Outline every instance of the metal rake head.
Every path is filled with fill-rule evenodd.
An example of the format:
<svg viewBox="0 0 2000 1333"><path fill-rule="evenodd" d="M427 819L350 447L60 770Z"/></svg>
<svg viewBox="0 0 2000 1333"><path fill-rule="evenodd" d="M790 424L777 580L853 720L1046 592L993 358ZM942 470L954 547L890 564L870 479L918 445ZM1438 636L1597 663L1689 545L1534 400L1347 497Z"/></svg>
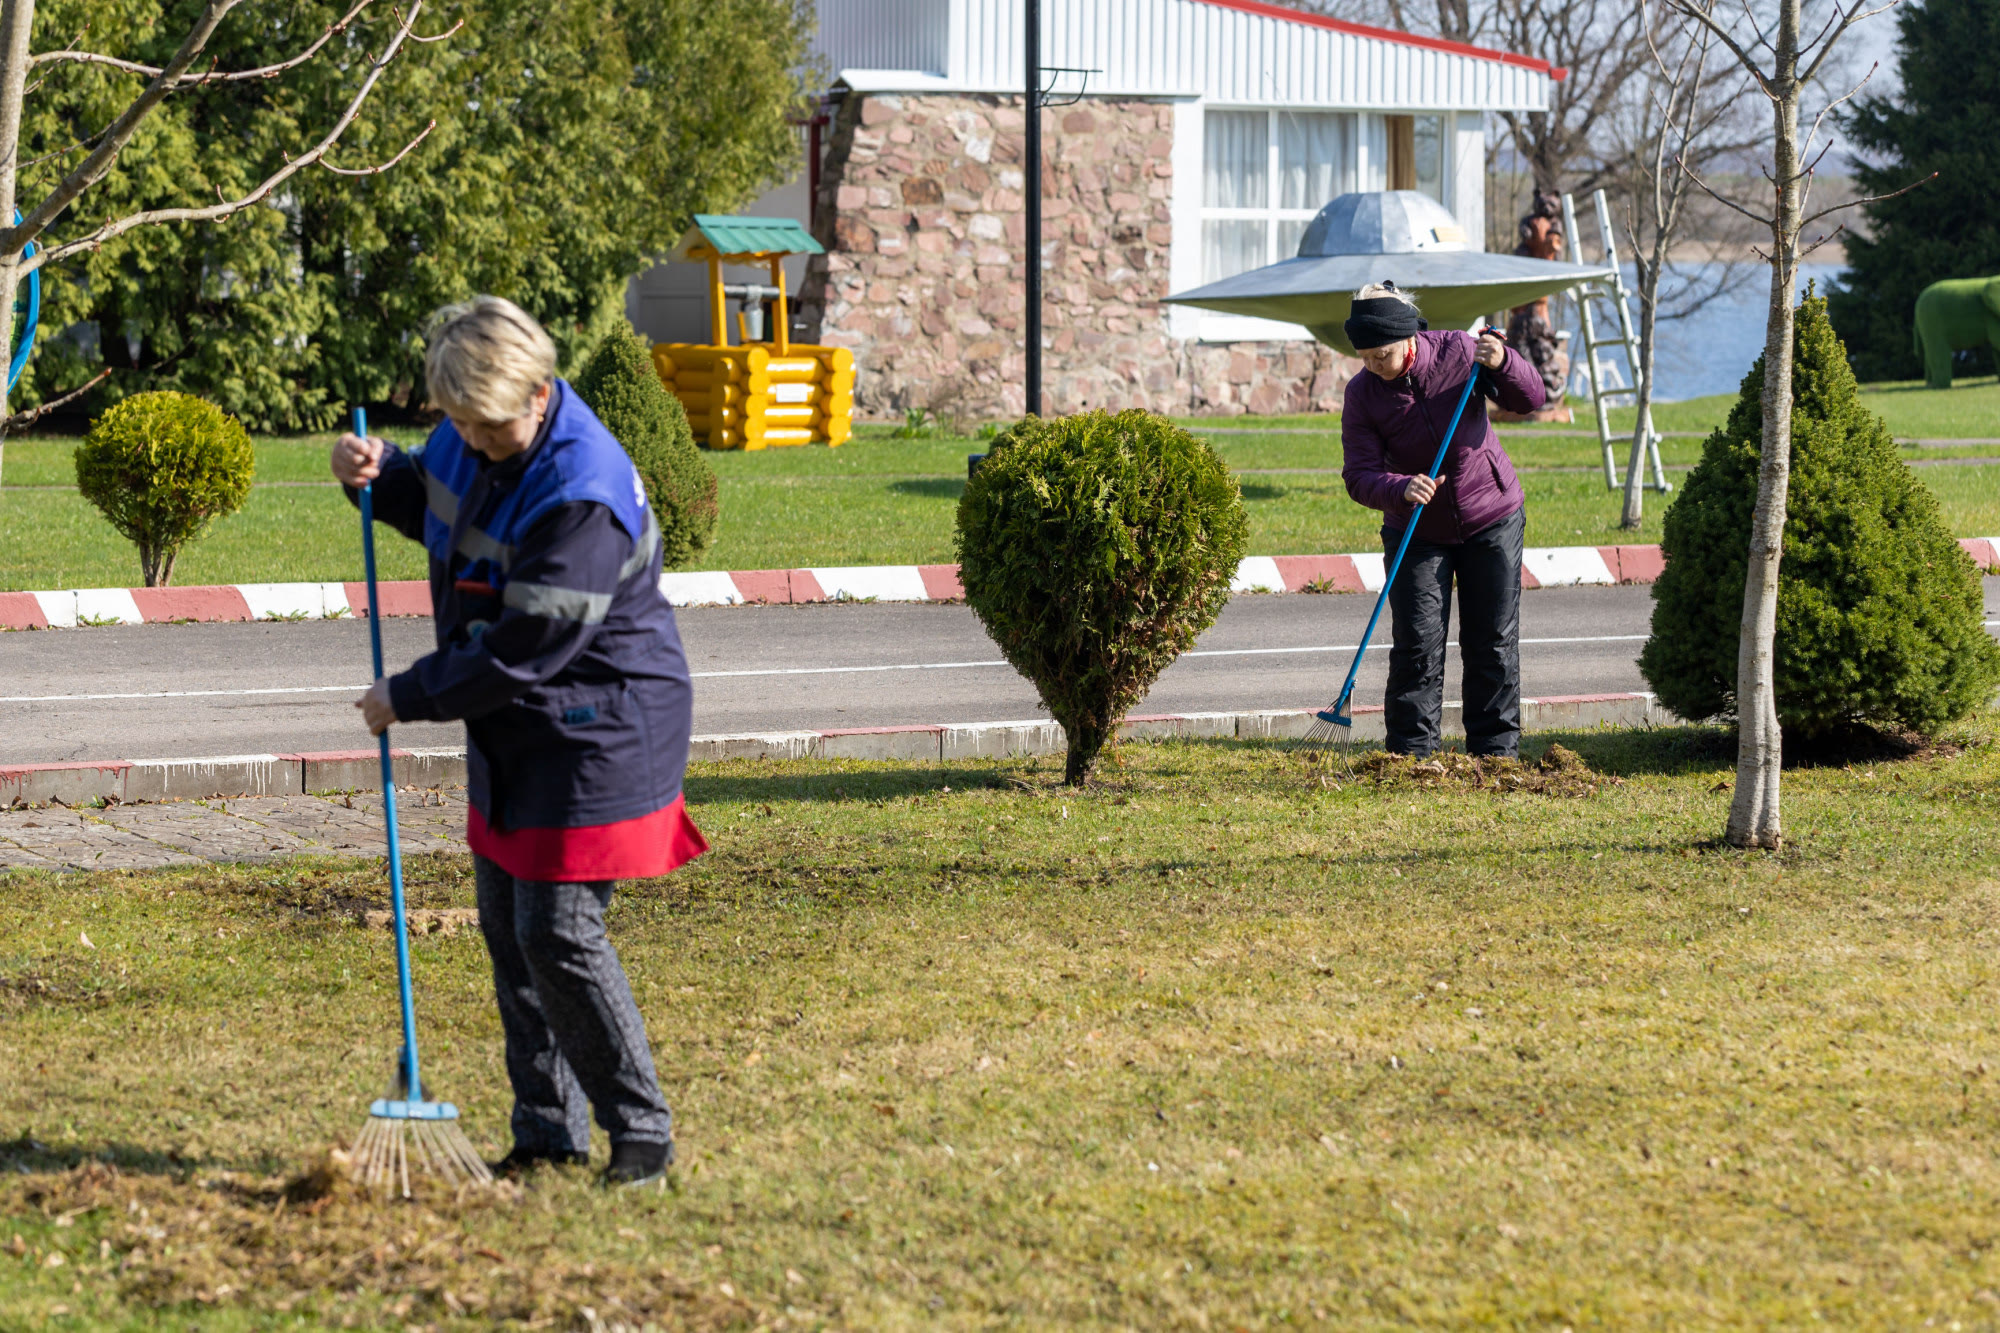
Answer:
<svg viewBox="0 0 2000 1333"><path fill-rule="evenodd" d="M369 1117L358 1135L352 1151L352 1172L364 1186L410 1198L412 1171L420 1178L429 1174L448 1186L492 1184L493 1176L460 1127L457 1108L449 1103L384 1100L371 1104Z"/></svg>
<svg viewBox="0 0 2000 1333"><path fill-rule="evenodd" d="M1313 723L1304 736L1294 743L1293 750L1307 754L1308 758L1335 757L1350 778L1353 772L1351 758L1354 732L1350 690L1345 691L1337 701L1313 715Z"/></svg>

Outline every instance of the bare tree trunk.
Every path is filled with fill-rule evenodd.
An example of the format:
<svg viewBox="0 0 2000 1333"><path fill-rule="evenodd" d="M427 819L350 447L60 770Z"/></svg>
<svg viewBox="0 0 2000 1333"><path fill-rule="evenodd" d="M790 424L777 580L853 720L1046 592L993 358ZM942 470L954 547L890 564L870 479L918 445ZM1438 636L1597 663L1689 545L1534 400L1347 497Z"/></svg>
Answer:
<svg viewBox="0 0 2000 1333"><path fill-rule="evenodd" d="M151 588L168 586L178 549L149 542L139 542L139 548L144 586Z"/></svg>
<svg viewBox="0 0 2000 1333"><path fill-rule="evenodd" d="M1787 511L1790 462L1795 285L1802 202L1798 112L1801 90L1798 72L1801 0L1781 0L1768 89L1774 108L1773 180L1774 188L1772 275L1761 402L1762 418L1758 496L1752 520L1740 634L1737 688L1739 751L1736 784L1725 836L1731 846L1776 849L1781 843L1780 794L1782 742L1775 703L1775 633L1783 534Z"/></svg>
<svg viewBox="0 0 2000 1333"><path fill-rule="evenodd" d="M1640 304L1639 363L1635 398L1636 417L1630 457L1624 483L1621 528L1636 531L1642 527L1643 485L1647 443L1651 433L1651 411L1656 353L1657 304L1665 256L1662 247L1656 243L1651 261L1640 260Z"/></svg>
<svg viewBox="0 0 2000 1333"><path fill-rule="evenodd" d="M31 39L35 10L34 0L0 0L0 224L11 227L15 210L19 164L19 141L24 109L25 89L31 61ZM8 390L3 377L12 357L13 308L20 281L20 250L0 257L0 423L8 414ZM0 434L0 468L4 468L4 434Z"/></svg>

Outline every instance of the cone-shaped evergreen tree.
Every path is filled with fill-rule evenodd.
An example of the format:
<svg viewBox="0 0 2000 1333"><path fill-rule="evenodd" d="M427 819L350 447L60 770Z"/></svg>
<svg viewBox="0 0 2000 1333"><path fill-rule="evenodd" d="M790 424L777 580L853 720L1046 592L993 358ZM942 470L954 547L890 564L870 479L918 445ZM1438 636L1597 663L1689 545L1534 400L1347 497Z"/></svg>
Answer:
<svg viewBox="0 0 2000 1333"><path fill-rule="evenodd" d="M1982 626L1982 589L1976 567L1951 536L1933 496L1902 461L1885 422L1862 407L1844 349L1828 321L1824 299L1808 294L1799 311L1795 339L1792 461L1775 646L1777 710L1785 731L1808 737L1845 724L1864 723L1930 732L1990 702L2000 677L2000 650ZM1746 378L1727 423L1713 434L1664 521L1665 572L1652 590L1657 605L1639 666L1661 701L1683 717L1696 719L1733 713L1749 532L1758 483L1764 362L1761 357Z"/></svg>
<svg viewBox="0 0 2000 1333"><path fill-rule="evenodd" d="M664 567L671 569L683 564L712 541L719 515L718 481L696 446L683 406L662 384L652 363L649 343L626 324L607 337L577 377L576 390L632 458L661 529Z"/></svg>

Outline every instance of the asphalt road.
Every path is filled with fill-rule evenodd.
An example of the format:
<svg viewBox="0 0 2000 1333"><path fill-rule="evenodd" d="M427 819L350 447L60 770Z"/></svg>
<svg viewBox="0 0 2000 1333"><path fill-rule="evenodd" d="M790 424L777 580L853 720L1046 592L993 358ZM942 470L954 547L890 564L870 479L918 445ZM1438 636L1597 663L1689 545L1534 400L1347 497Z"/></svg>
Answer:
<svg viewBox="0 0 2000 1333"><path fill-rule="evenodd" d="M351 704L367 680L366 622L327 622L130 626L0 634L0 762L51 762L358 749L370 743ZM1032 689L1007 665L966 607L929 604L852 604L790 607L689 608L678 615L696 679L697 734L1023 719L1042 715ZM1372 606L1373 597L1287 595L1238 597L1197 647L1166 673L1139 711L1182 712L1321 706L1334 695ZM1652 600L1645 587L1536 589L1523 595L1523 689L1529 697L1643 689L1634 659L1648 628ZM393 671L431 648L430 620L385 620L385 649ZM400 746L461 744L456 725L408 725L394 732ZM1381 699L1385 656L1373 650L1358 693L1365 703ZM1986 579L1988 620L2000 619L2000 578ZM1456 653L1447 674L1447 697L1458 697Z"/></svg>

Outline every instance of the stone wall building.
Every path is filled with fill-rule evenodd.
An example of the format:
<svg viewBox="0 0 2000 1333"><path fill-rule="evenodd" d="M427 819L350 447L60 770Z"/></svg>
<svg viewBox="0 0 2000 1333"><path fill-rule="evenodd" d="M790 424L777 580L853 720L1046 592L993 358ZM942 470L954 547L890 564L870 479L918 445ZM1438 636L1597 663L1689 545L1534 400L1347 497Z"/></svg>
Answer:
<svg viewBox="0 0 2000 1333"><path fill-rule="evenodd" d="M1168 295L1291 256L1310 218L1333 197L1356 189L1419 188L1450 208L1470 237L1484 237L1484 115L1543 109L1558 71L1532 59L1354 25L1246 0L1044 0L1043 81L1057 103L1042 110L1043 412L1142 407L1178 415L1333 411L1356 363L1317 343L1301 327L1168 305ZM882 419L916 407L970 424L1026 411L1023 350L1025 265L1021 0L819 0L819 56L837 75L810 130L805 179L743 211L799 210L828 250L798 268L795 334L855 351L857 414ZM698 298L668 298L663 276L635 283L634 322L660 340L689 336L701 314Z"/></svg>

